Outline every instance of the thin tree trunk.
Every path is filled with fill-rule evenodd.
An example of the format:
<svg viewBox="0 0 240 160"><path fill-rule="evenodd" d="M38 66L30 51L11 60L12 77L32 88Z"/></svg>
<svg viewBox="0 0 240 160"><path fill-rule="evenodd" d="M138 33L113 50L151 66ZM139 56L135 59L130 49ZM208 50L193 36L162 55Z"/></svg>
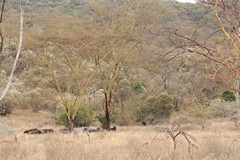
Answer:
<svg viewBox="0 0 240 160"><path fill-rule="evenodd" d="M105 123L106 121L105 126L102 126L106 129L110 129L110 115L109 111L111 99L110 101L110 95L109 98L106 92L105 95Z"/></svg>
<svg viewBox="0 0 240 160"><path fill-rule="evenodd" d="M124 101L123 100L119 100L121 101L121 113L124 114Z"/></svg>
<svg viewBox="0 0 240 160"><path fill-rule="evenodd" d="M72 119L68 120L69 122L68 121L68 126L69 130L73 130L74 126L74 123Z"/></svg>
<svg viewBox="0 0 240 160"><path fill-rule="evenodd" d="M177 139L173 138L172 137L174 150L176 149L176 140Z"/></svg>
<svg viewBox="0 0 240 160"><path fill-rule="evenodd" d="M240 108L239 101L239 92L236 92L236 98L237 108L239 109ZM239 89L239 80L236 80L236 88Z"/></svg>

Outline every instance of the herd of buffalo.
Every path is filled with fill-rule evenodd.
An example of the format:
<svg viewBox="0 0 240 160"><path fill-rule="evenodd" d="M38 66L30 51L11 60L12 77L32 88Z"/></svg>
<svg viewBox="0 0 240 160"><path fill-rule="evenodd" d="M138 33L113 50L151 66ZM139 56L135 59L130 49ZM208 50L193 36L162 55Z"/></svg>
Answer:
<svg viewBox="0 0 240 160"><path fill-rule="evenodd" d="M25 134L45 134L54 132L54 130L52 129L39 129L35 128L33 129L29 129L24 131ZM79 128L83 131L81 132L88 132L86 133L93 132L101 132L104 130L101 128L91 127L91 126L89 127L83 127ZM68 133L72 131L67 128L63 128L65 129L61 129L60 132L64 133ZM107 131L116 131L117 129L117 127L115 126L113 127L112 127Z"/></svg>

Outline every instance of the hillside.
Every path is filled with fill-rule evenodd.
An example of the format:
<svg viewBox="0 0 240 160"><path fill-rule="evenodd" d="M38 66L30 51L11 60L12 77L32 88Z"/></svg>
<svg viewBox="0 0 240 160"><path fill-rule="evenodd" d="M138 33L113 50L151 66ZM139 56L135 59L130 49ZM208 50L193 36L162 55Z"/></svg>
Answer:
<svg viewBox="0 0 240 160"><path fill-rule="evenodd" d="M239 159L240 117L239 111L240 75L239 61L240 57L240 23L239 16L240 1L236 0L230 1L200 0L196 3L180 3L174 0L20 0L2 0L0 4L3 12L0 12L0 159L7 160L24 159L74 160L78 159L91 160L117 160L190 159L226 159L235 160ZM17 61L15 69L13 63Z"/></svg>
<svg viewBox="0 0 240 160"><path fill-rule="evenodd" d="M64 111L72 114L70 110L77 110L83 106L87 107L83 112L94 119L100 120L104 117L119 125L130 125L146 121L151 124L156 124L174 114L180 115L188 113L194 106L202 105L211 110L211 115L215 115L212 110L216 110L209 104L226 103L217 101L226 88L214 82L211 77L215 69L215 65L210 60L190 52L193 46L175 33L190 35L200 41L217 30L218 26L213 19L214 14L211 9L199 4L180 3L171 1L113 1L109 0L101 1L80 1L68 0L42 1L27 0L22 2L22 8L24 12L24 40L21 55L14 73L14 80L10 90L0 105L15 109L31 109L35 111L47 110L56 113ZM4 49L0 57L1 77L0 88L4 88L11 70L11 66L17 50L19 26L19 1L11 0L6 3L3 24ZM208 42L210 47L223 43L222 33L218 33ZM157 114L152 114L151 104L160 107ZM228 114L232 115L236 109L233 104L229 102L230 109ZM164 108L169 105L169 110Z"/></svg>

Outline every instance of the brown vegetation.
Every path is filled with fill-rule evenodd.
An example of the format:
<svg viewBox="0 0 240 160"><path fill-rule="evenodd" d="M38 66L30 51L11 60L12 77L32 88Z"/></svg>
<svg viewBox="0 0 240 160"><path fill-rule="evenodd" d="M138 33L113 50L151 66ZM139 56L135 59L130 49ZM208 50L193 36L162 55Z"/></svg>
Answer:
<svg viewBox="0 0 240 160"><path fill-rule="evenodd" d="M15 126L15 130L11 133L7 125L1 126L1 129L9 130L10 134L5 134L1 133L0 146L0 157L6 160L11 159L44 159L48 160L57 159L91 159L108 160L140 159L144 160L161 159L204 159L210 160L215 159L224 159L237 160L240 156L239 152L240 146L239 140L240 136L239 132L230 121L224 120L213 120L211 127L207 127L203 132L200 127L193 124L184 124L179 128L184 130L196 138L196 147L189 155L188 148L188 143L184 137L179 137L176 142L178 147L174 150L172 141L164 132L160 133L155 130L156 126L149 126L143 127L139 126L125 127L118 127L118 132L99 132L91 133L91 141L89 144L89 137L84 132L64 134L60 132L56 132L51 134L33 135L24 134L19 132L28 126L37 125L41 123L39 120L43 115L47 120L52 121L43 114L35 114L24 113L24 111L18 111L9 116L0 119L0 123L2 124L3 120L11 121L11 119L18 119L17 123L19 127ZM172 125L162 125L157 127L169 128ZM50 125L44 125L43 128L55 126ZM34 124L28 124L25 123L30 120ZM192 129L183 129L190 125ZM38 116L34 121L31 120L33 117ZM14 138L15 134L17 138L17 144ZM59 127L55 128L57 130L61 129Z"/></svg>
<svg viewBox="0 0 240 160"><path fill-rule="evenodd" d="M58 159L77 159L122 160L183 159L239 159L240 155L239 130L239 94L239 48L240 44L239 25L239 10L240 1L211 0L207 1L199 0L197 4L184 4L169 0L131 0L127 1L119 0L58 0L50 1L44 0L19 2L14 0L9 1L2 0L2 8L6 13L1 12L0 19L0 81L0 92L7 83L7 88L0 99L0 114L5 115L0 117L0 159ZM20 30L24 27L24 40L23 47L16 45L22 41L17 39L17 22L16 17L19 13L18 6L24 10L24 23ZM19 56L18 65L16 59L12 70L11 66L16 52L20 53L21 47L23 55ZM212 82L212 79L237 92L236 93ZM172 120L180 125L171 125ZM135 126L141 124L145 127ZM210 79L208 75L213 75Z"/></svg>

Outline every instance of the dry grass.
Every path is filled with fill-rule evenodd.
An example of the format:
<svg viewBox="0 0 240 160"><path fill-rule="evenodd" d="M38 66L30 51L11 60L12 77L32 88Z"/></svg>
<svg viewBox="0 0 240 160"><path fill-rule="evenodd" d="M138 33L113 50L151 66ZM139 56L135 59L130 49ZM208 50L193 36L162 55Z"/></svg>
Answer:
<svg viewBox="0 0 240 160"><path fill-rule="evenodd" d="M132 160L161 160L170 159L177 160L192 159L196 160L204 159L208 160L217 159L215 160L228 159L237 160L240 156L240 132L234 129L234 125L230 122L215 122L204 131L201 131L196 125L193 129L186 131L197 139L197 149L194 150L191 155L188 153L187 144L184 139L180 139L177 143L177 148L174 152L172 141L163 133L160 134L154 139L157 133L153 126L145 127L122 127L116 132L106 132L92 133L90 136L90 143L87 135L81 132L77 134L64 134L57 132L52 134L40 135L26 135L22 134L22 130L34 127L53 127L48 115L33 113L26 113L16 112L16 113L5 118L0 118L0 128L4 130L0 135L0 158L6 160L19 160L23 159L32 160L46 160L82 160ZM14 136L17 135L18 142L14 142ZM45 123L39 120L43 118L47 119ZM60 128L54 127L57 131Z"/></svg>

